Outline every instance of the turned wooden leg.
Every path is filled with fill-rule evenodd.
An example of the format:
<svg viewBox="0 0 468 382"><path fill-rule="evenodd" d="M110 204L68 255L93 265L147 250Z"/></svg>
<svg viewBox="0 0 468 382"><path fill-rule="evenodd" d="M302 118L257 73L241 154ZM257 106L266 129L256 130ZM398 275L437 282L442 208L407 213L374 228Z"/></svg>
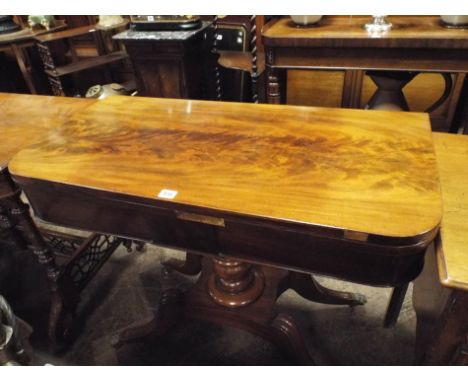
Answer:
<svg viewBox="0 0 468 382"><path fill-rule="evenodd" d="M288 271L262 266L257 266L244 262L227 258L220 258L212 259L204 258L202 272L196 284L188 293L186 297L185 313L187 318L208 321L237 328L262 337L276 345L289 357L302 364L309 365L314 364L308 352L298 326L290 316L275 313L276 300L279 295L278 289L288 275Z"/></svg>
<svg viewBox="0 0 468 382"><path fill-rule="evenodd" d="M44 65L45 69L49 70L49 72L56 72L56 66L53 58L49 48L47 44L38 43L36 46L39 54ZM49 82L54 95L59 96L66 96L65 92L63 88L61 77L49 74L48 77Z"/></svg>
<svg viewBox="0 0 468 382"><path fill-rule="evenodd" d="M39 263L43 266L46 272L49 288L52 297L52 301L48 332L49 337L53 342L61 336L57 331L57 312L61 312L63 305L61 302L61 297L58 285L58 281L60 276L60 269L56 263L54 254L44 240L40 232L29 214L29 206L22 202L20 197L21 192L13 182L10 177L6 168L0 172L0 188L2 195L2 206L8 210L14 225L18 225L22 227L27 242L32 245L33 252L38 258ZM5 190L9 191L8 194Z"/></svg>
<svg viewBox="0 0 468 382"><path fill-rule="evenodd" d="M286 71L272 68L268 68L267 73L266 88L267 99L267 103L272 104L284 104L286 101Z"/></svg>
<svg viewBox="0 0 468 382"><path fill-rule="evenodd" d="M224 259L212 259L214 272L210 276L208 282L208 293L213 299L217 303L224 306L234 308L249 305L262 295L265 283L263 274L250 264L236 260Z"/></svg>
<svg viewBox="0 0 468 382"><path fill-rule="evenodd" d="M5 208L0 205L0 232L4 231L8 233L8 236L12 239L14 243L18 248L23 250L27 248L27 244L22 236L15 227Z"/></svg>
<svg viewBox="0 0 468 382"><path fill-rule="evenodd" d="M302 364L309 365L313 364L297 325L292 318L286 315L276 313L274 308L278 295L278 289L283 280L288 277L288 271L267 267L254 266L248 263L228 258L204 258L202 260L202 271L196 283L189 291L184 294L174 289L168 290L163 294L158 311L154 318L141 324L126 329L113 339L114 346L120 346L128 342L135 341L139 339L162 335L171 329L183 319L188 320L201 320L229 326L248 331L274 343L290 357Z"/></svg>
<svg viewBox="0 0 468 382"><path fill-rule="evenodd" d="M49 319L48 334L51 341L56 341L62 339L66 333L61 333L61 325L58 324L60 319L64 314L63 310L64 306L62 300L62 295L58 286L58 282L60 275L60 269L56 263L55 256L42 237L37 227L29 214L29 206L23 204L18 195L11 200L15 206L12 208L11 213L17 223L22 227L29 242L32 244L33 252L38 258L39 263L45 268L51 295L51 307Z"/></svg>
<svg viewBox="0 0 468 382"><path fill-rule="evenodd" d="M373 71L368 71L366 74L371 78L376 85L377 89L366 106L367 109L385 110L408 111L409 107L402 90L418 73L410 72Z"/></svg>
<svg viewBox="0 0 468 382"><path fill-rule="evenodd" d="M280 87L278 78L277 74L274 69L269 69L267 72L267 102L270 104L280 104Z"/></svg>
<svg viewBox="0 0 468 382"><path fill-rule="evenodd" d="M202 268L202 256L191 252L186 252L186 260L170 259L162 263L164 266L183 274L188 275L195 275L199 274Z"/></svg>
<svg viewBox="0 0 468 382"><path fill-rule="evenodd" d="M317 282L312 275L296 272L290 272L288 282L285 289L290 288L297 292L301 296L311 301L327 304L356 306L365 304L368 301L364 295L357 293L344 292L332 290L324 287Z"/></svg>

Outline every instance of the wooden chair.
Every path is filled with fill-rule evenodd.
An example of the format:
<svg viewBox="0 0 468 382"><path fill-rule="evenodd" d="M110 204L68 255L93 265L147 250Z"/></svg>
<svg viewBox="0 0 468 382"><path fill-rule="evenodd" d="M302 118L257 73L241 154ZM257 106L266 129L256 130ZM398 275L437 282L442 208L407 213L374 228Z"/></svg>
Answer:
<svg viewBox="0 0 468 382"><path fill-rule="evenodd" d="M244 52L220 50L217 49L217 42L218 16L215 16L213 23L214 32L213 45L213 53L220 55L216 64L222 67L231 70L238 70L247 73L251 83L251 100L254 104L259 102L259 89L263 89L259 85L260 80L265 68L265 63L263 50L259 49L257 30L258 18L255 14L249 17L249 51ZM217 99L221 100L221 86L219 73L219 69L216 67L215 71Z"/></svg>

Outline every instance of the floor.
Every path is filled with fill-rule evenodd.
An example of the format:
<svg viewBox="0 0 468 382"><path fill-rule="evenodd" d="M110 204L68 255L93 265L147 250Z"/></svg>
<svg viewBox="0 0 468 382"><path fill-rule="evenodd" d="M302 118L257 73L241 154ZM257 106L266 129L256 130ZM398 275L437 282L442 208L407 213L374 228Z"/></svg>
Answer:
<svg viewBox="0 0 468 382"><path fill-rule="evenodd" d="M22 277L10 280L9 285L14 285L15 294L23 296L13 302L16 313L35 328L31 341L35 352L34 363L39 364L49 363L56 365L288 365L292 362L272 345L264 340L238 330L200 322L192 322L156 340L147 340L127 345L117 349L112 346L113 337L124 327L150 318L156 308L162 290L170 286L187 289L195 279L168 271L160 263L171 257L183 258L183 253L148 245L143 253L136 252L128 253L124 247L120 247L83 292L77 323L78 335L71 345L66 348L52 351L45 338L44 332L48 299L45 278L33 256L28 252L14 255L16 259L21 259L23 269L29 269ZM371 287L322 278L318 278L325 286L336 289L362 293L369 299L366 305L353 308L312 303L305 300L292 291L287 292L278 299L278 311L289 313L299 322L311 355L318 365L412 365L416 321L411 299L411 287L408 291L397 326L386 330L382 324L391 289Z"/></svg>

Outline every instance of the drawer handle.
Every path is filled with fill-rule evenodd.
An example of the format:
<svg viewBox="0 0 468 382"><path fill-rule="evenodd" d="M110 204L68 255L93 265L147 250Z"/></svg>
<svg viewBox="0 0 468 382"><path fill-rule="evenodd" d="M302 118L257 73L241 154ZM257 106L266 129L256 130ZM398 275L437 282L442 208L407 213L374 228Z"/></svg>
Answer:
<svg viewBox="0 0 468 382"><path fill-rule="evenodd" d="M176 215L178 219L183 220L196 222L206 224L217 226L225 227L225 223L223 218L197 214L185 212L180 212L176 211Z"/></svg>

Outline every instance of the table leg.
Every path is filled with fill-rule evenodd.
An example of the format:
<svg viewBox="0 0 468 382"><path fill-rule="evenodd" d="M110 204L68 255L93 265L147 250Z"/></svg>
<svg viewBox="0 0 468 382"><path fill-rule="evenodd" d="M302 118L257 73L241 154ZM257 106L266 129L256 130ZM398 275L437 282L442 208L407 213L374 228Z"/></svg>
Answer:
<svg viewBox="0 0 468 382"><path fill-rule="evenodd" d="M270 66L267 70L266 92L267 96L267 103L272 104L285 104L286 102L287 71L283 69L271 68Z"/></svg>
<svg viewBox="0 0 468 382"><path fill-rule="evenodd" d="M176 289L168 289L162 293L159 303L157 313L148 320L136 324L126 328L112 338L111 342L114 347L119 348L125 344L141 340L143 338L151 338L160 336L172 329L180 323L183 317L183 294Z"/></svg>
<svg viewBox="0 0 468 382"><path fill-rule="evenodd" d="M69 338L80 297L80 293L120 243L120 239L104 235L92 234L87 240L69 235L55 235L49 231L40 232L29 212L29 206L21 200L21 190L14 184L7 169L0 170L0 203L7 216L11 217L12 229L16 231L16 227L20 227L25 245L30 245L39 262L45 268L51 299L48 327L48 337L55 344ZM63 254L68 257L67 261L59 266L56 260L56 255L53 249L62 248L67 250Z"/></svg>
<svg viewBox="0 0 468 382"><path fill-rule="evenodd" d="M64 312L64 302L60 293L58 283L60 270L56 262L55 256L44 240L37 227L34 223L29 213L29 206L22 202L20 196L21 192L12 181L7 170L3 169L0 173L0 181L1 185L0 189L2 192L0 197L2 205L7 208L14 224L22 227L28 243L32 244L34 254L38 257L39 262L43 265L46 271L52 303L48 331L49 337L54 340L57 338L57 328L59 319Z"/></svg>
<svg viewBox="0 0 468 382"><path fill-rule="evenodd" d="M126 248L128 253L132 253L134 248L137 252L141 253L145 252L146 248L146 243L142 241L133 240L129 239L122 239L122 245Z"/></svg>
<svg viewBox="0 0 468 382"><path fill-rule="evenodd" d="M227 258L204 258L202 262L202 270L199 278L190 291L183 295L172 290L168 291L163 295L162 304L155 317L141 325L126 329L114 340L114 344L119 346L127 342L136 340L140 337L146 337L151 333L155 335L160 335L172 328L183 319L187 321L192 320L203 320L234 327L258 335L275 344L301 364L313 364L297 325L291 317L283 314L277 314L274 309L276 300L281 293L281 286L284 279L288 277L288 271L262 266L257 266L244 262Z"/></svg>
<svg viewBox="0 0 468 382"><path fill-rule="evenodd" d="M27 245L24 239L15 227L6 209L0 205L0 234L6 231L7 237L11 238L16 246L22 250L27 248Z"/></svg>
<svg viewBox="0 0 468 382"><path fill-rule="evenodd" d="M164 266L183 274L188 275L196 275L200 273L202 269L202 256L191 252L187 252L185 262L177 259L170 259L163 263Z"/></svg>
<svg viewBox="0 0 468 382"><path fill-rule="evenodd" d="M468 294L463 291L452 291L442 314L436 324L432 333L432 338L424 355L422 356L421 363L425 365L460 365L468 366Z"/></svg>
<svg viewBox="0 0 468 382"><path fill-rule="evenodd" d="M29 70L25 62L25 59L24 54L22 50L17 44L13 43L11 46L16 58L17 62L27 86L31 94L37 94L37 92L35 88L34 83Z"/></svg>
<svg viewBox="0 0 468 382"><path fill-rule="evenodd" d="M47 44L38 43L37 46L38 51L44 66L44 70L48 70L50 72L56 73L56 66L50 50ZM66 96L65 91L63 88L62 82L60 76L57 75L55 76L48 74L48 79L52 90L54 95L59 96Z"/></svg>
<svg viewBox="0 0 468 382"><path fill-rule="evenodd" d="M299 329L293 318L284 314L277 314L274 309L277 298L288 289L293 289L305 298L318 302L331 304L360 305L366 302L365 296L358 294L334 291L323 287L311 275L263 266L257 266L246 262L228 258L204 258L200 255L188 252L186 262L170 261L164 265L190 275L197 274L201 270L201 275L191 290L184 295L171 288L163 294L158 311L152 319L125 329L113 339L114 346L121 346L128 342L133 342L143 338L159 336L164 334L184 320L204 320L245 330L269 340L291 355L301 364L313 364Z"/></svg>
<svg viewBox="0 0 468 382"><path fill-rule="evenodd" d="M379 71L368 71L366 74L371 78L378 88L366 105L366 109L383 110L409 111L409 107L402 90L418 73L412 72L401 72Z"/></svg>
<svg viewBox="0 0 468 382"><path fill-rule="evenodd" d="M327 304L356 306L357 305L364 305L367 301L366 297L362 294L337 291L329 289L319 284L312 275L296 272L290 272L288 282L284 289L292 289L304 298L315 302Z"/></svg>
<svg viewBox="0 0 468 382"><path fill-rule="evenodd" d="M393 327L396 323L398 319L401 308L404 301L409 284L404 284L393 289L392 295L388 305L387 311L384 320L384 327L387 328Z"/></svg>
<svg viewBox="0 0 468 382"><path fill-rule="evenodd" d="M448 289L441 286L438 277L436 255L433 251L429 250L426 256L425 266L422 273L414 282L413 295L413 302L417 318L417 323L415 347L415 363L425 365L468 365L468 295L465 291Z"/></svg>

